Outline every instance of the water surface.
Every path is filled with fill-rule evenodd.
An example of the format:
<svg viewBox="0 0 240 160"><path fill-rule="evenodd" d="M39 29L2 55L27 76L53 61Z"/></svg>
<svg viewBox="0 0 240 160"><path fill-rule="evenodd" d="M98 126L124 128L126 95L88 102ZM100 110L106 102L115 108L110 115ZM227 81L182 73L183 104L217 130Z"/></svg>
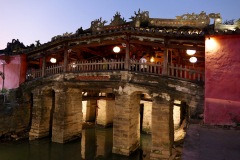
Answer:
<svg viewBox="0 0 240 160"><path fill-rule="evenodd" d="M112 128L90 128L88 129L84 129L82 133L82 138L78 140L68 143L64 144L60 144L51 142L49 138L39 139L41 140L27 141L28 140L23 141L9 142L0 143L0 160L136 160L149 159L150 152L151 148L151 135L141 134L141 149L132 154L130 157L118 155L112 153L112 146L113 142L112 133L113 133Z"/></svg>

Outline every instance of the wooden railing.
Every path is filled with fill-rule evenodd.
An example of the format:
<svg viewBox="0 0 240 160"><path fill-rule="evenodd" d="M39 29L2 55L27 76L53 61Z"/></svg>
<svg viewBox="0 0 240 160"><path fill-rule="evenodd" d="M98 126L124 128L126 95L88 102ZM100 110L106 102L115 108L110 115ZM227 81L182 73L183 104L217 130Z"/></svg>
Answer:
<svg viewBox="0 0 240 160"><path fill-rule="evenodd" d="M192 66L184 66L176 64L169 64L168 67L168 74L166 74L170 77L174 77L175 78L191 80L196 81L204 81L204 70L200 68L196 68Z"/></svg>
<svg viewBox="0 0 240 160"><path fill-rule="evenodd" d="M137 72L145 72L151 74L153 74L162 75L162 71L163 65L160 63L142 63L139 61L135 60L131 60L130 63L130 68L129 70Z"/></svg>
<svg viewBox="0 0 240 160"><path fill-rule="evenodd" d="M104 71L123 70L127 70L124 68L125 62L124 60L117 60L113 59L115 60L108 60L102 61L104 60L96 61L85 61L73 62L69 63L67 67L66 72L70 73L71 72L100 72ZM173 77L175 78L194 81L204 81L204 70L199 68L196 68L192 66L184 66L176 64L168 64L167 71L167 75L164 75L165 76ZM128 70L132 72L139 72L139 73L143 72L147 74L158 75L163 75L163 63L141 63L140 61L134 60L130 60ZM27 80L29 80L41 77L64 73L64 66L62 65L53 65L48 67L47 67L43 73L41 69L37 70L29 70L27 74Z"/></svg>
<svg viewBox="0 0 240 160"><path fill-rule="evenodd" d="M99 71L116 70L124 70L124 60L118 60L112 59L114 60L107 60L91 61L87 61L73 62L69 64L68 65L68 71L71 72L89 71Z"/></svg>
<svg viewBox="0 0 240 160"><path fill-rule="evenodd" d="M51 65L53 66L46 67L45 74L46 76L55 75L53 74L63 73L63 67L65 66L61 65Z"/></svg>

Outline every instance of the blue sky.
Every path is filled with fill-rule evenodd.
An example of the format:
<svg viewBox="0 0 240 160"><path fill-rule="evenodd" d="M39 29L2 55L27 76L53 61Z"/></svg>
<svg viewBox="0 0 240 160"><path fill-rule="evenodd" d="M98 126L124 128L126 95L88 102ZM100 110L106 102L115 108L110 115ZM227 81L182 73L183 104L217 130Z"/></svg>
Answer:
<svg viewBox="0 0 240 160"><path fill-rule="evenodd" d="M199 13L204 10L207 14L212 13L221 13L223 20L240 19L240 0L0 0L0 49L4 49L6 47L7 43L12 41L12 39L18 39L26 45L34 44L36 40L40 40L40 43L45 43L51 40L51 38L57 35L61 35L66 32L75 32L78 28L83 27L83 29L89 28L92 21L101 17L109 23L117 11L128 21L130 17L134 15L134 11L138 11L139 7L143 11L149 11L150 18L175 18L175 16L181 15L187 13Z"/></svg>

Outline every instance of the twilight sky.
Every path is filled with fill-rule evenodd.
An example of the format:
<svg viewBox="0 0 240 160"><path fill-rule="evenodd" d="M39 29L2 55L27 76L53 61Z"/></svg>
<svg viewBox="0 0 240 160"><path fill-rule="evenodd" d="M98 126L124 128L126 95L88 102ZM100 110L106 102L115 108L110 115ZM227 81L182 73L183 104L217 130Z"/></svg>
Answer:
<svg viewBox="0 0 240 160"><path fill-rule="evenodd" d="M10 42L14 39L19 39L20 42L23 42L25 46L34 43L34 45L38 39L42 44L52 40L50 39L57 35L61 35L66 32L70 33L71 32L75 33L78 28L83 27L83 29L89 28L92 21L101 17L109 23L117 11L118 11L125 20L130 21L129 17L134 16L134 11L138 11L139 7L143 11L149 11L150 18L175 18L175 16L182 15L188 13L199 13L204 10L207 14L212 13L220 13L224 21L234 19L236 20L240 18L240 0L0 0L0 49L6 48L7 42Z"/></svg>

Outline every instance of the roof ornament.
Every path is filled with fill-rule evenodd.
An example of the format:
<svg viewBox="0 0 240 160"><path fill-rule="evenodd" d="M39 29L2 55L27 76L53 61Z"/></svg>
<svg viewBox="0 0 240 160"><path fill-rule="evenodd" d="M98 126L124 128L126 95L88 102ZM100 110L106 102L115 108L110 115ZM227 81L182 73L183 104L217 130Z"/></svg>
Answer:
<svg viewBox="0 0 240 160"><path fill-rule="evenodd" d="M120 25L126 23L126 19L125 21L124 18L121 18L120 12L116 12L116 13L113 18L113 21L111 18L111 23L108 25L113 26L115 26Z"/></svg>
<svg viewBox="0 0 240 160"><path fill-rule="evenodd" d="M40 40L35 41L36 43L36 47L42 46L41 45Z"/></svg>
<svg viewBox="0 0 240 160"><path fill-rule="evenodd" d="M12 40L11 44L10 42L7 43L7 47L5 48L5 52L9 54L17 53L21 51L26 48L24 44L19 41L19 39L12 39Z"/></svg>
<svg viewBox="0 0 240 160"><path fill-rule="evenodd" d="M89 27L93 30L91 31L100 31L103 26L104 28L105 23L107 23L107 21L106 20L102 21L102 17L99 18L101 19L97 19L91 22L91 27Z"/></svg>
<svg viewBox="0 0 240 160"><path fill-rule="evenodd" d="M185 21L197 21L199 24L204 25L208 25L210 22L210 17L206 14L207 13L203 11L199 14L194 14L196 13L188 14L190 13L184 14L181 16L176 16L177 21L178 20Z"/></svg>
<svg viewBox="0 0 240 160"><path fill-rule="evenodd" d="M140 11L140 10L139 8L138 12L137 14L135 10L134 12L135 16L131 16L130 20L131 18L135 27L139 27L143 24L147 23L148 25L149 19L149 11Z"/></svg>

